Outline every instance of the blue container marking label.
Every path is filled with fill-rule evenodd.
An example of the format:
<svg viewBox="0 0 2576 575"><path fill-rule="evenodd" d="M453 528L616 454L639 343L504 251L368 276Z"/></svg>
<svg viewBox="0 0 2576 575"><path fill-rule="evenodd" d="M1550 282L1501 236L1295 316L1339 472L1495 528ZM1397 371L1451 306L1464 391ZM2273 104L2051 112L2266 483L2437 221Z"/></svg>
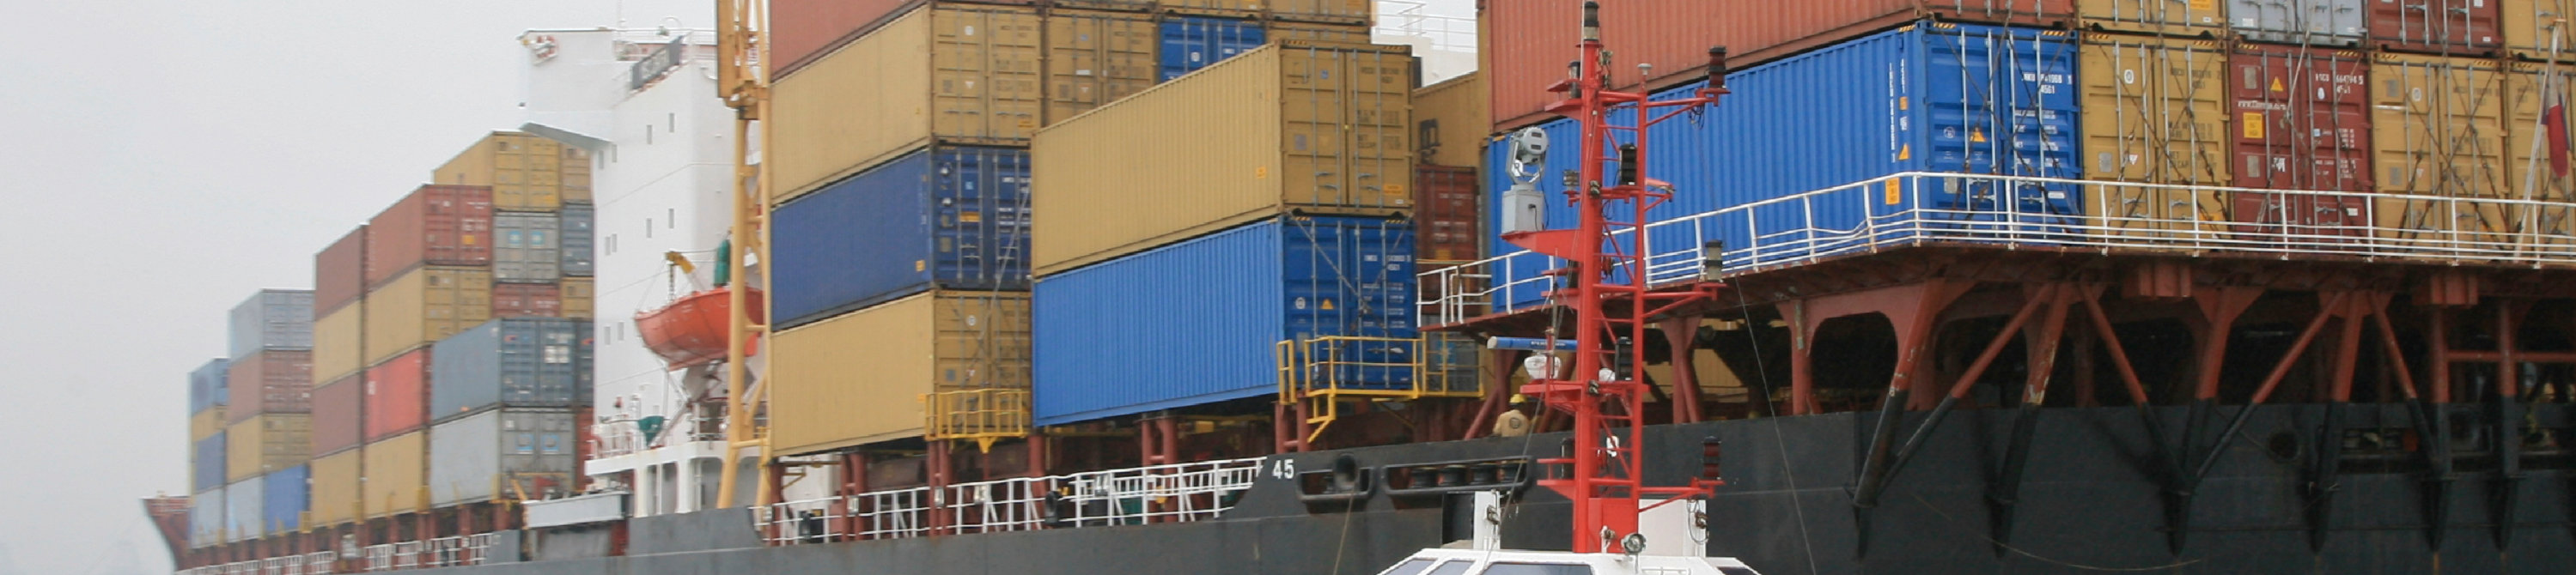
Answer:
<svg viewBox="0 0 2576 575"><path fill-rule="evenodd" d="M1731 94L1702 114L1677 116L1648 130L1647 176L1674 184L1676 196L1648 212L1646 221L1665 221L1914 170L2080 178L2077 48L2064 32L1991 26L1925 23L1854 40L1729 75ZM1805 202L1781 202L1689 226L1664 226L1648 236L1650 254L1721 241L1729 251L1759 245L1767 251L1750 255L1753 263L1784 263L1815 254L1859 246L1858 232L1904 214L1923 221L1960 220L1962 229L2032 229L2072 224L2081 215L2082 191L2070 186L2028 187L2007 192L1978 187L1920 190L1873 186L1839 190ZM1576 227L1576 211L1565 203L1561 173L1577 167L1580 133L1571 119L1541 124L1553 148L1537 182L1547 209L1543 219L1550 230ZM1488 145L1489 189L1509 190L1508 144ZM1560 262L1528 254L1512 260L1510 280L1531 280ZM1518 308L1541 303L1545 289L1534 284L1497 295L1503 305ZM1653 95L1658 101L1687 97L1704 85L1695 83ZM1496 239L1491 256L1521 250ZM1492 229L1502 230L1503 211L1488 214ZM1625 206L1614 206L1614 220L1626 218ZM1617 143L1634 142L1633 134L1620 134ZM2012 198L2008 216L1998 198ZM1625 123L1634 113L1613 116Z"/></svg>
<svg viewBox="0 0 2576 575"><path fill-rule="evenodd" d="M1029 188L1030 166L1026 150L972 147L939 147L905 156L789 202L776 211L772 300L781 329L815 321L938 287L971 290L1028 290Z"/></svg>
<svg viewBox="0 0 2576 575"><path fill-rule="evenodd" d="M1168 81L1263 45L1266 41L1266 33L1259 21L1189 16L1175 16L1166 18L1161 25L1159 59L1160 81Z"/></svg>

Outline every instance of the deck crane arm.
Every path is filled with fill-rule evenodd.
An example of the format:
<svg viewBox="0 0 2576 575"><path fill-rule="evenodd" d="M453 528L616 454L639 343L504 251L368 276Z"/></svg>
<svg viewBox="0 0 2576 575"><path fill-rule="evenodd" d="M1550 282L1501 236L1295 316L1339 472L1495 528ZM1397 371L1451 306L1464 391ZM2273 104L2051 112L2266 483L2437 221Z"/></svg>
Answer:
<svg viewBox="0 0 2576 575"><path fill-rule="evenodd" d="M768 285L766 210L768 197L764 163L751 163L753 124L766 117L769 103L766 0L717 0L718 32L718 96L736 110L731 243L741 254L725 263L735 284L728 287L730 308L726 363L727 407L724 457L721 469L717 507L733 507L743 449L758 449L763 477L757 503L766 505L778 497L766 475L772 472L766 434L756 430L758 410L766 398L746 395L771 386L747 389L750 374L747 364L749 342L767 329L768 317L749 318L747 261L763 261L761 285ZM755 132L765 137L769 129Z"/></svg>

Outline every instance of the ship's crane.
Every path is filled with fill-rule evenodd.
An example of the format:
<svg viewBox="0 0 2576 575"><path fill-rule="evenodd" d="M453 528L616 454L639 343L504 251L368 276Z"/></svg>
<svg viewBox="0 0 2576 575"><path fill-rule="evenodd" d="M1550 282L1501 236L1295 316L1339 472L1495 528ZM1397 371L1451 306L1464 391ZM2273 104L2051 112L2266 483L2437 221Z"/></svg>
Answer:
<svg viewBox="0 0 2576 575"><path fill-rule="evenodd" d="M729 322L726 359L727 410L725 424L726 448L720 477L717 508L733 507L742 449L759 449L762 473L770 473L770 452L755 422L766 393L749 383L748 359L751 341L766 329L767 315L754 322L746 264L755 259L761 262L762 285L768 285L766 207L768 178L764 174L766 162L752 164L750 143L754 123L766 119L770 100L766 0L717 0L718 95L736 111L731 242L738 255L728 258L725 271L734 281L728 292ZM763 480L758 503L765 504L778 497Z"/></svg>
<svg viewBox="0 0 2576 575"><path fill-rule="evenodd" d="M1647 94L1610 90L1611 56L1601 37L1598 2L1583 3L1580 56L1569 69L1571 76L1547 89L1566 95L1548 111L1574 119L1581 126L1579 168L1569 175L1565 199L1579 212L1576 228L1504 233L1507 242L1569 262L1560 272L1568 287L1550 295L1574 313L1571 326L1553 326L1539 347L1552 353L1565 348L1560 338L1572 338L1571 370L1554 358L1531 361L1532 380L1519 391L1573 417L1571 453L1537 462L1571 471L1538 482L1572 501L1571 552L1508 551L1480 536L1474 550L1438 549L1423 551L1387 571L1389 575L1433 572L1475 575L1507 565L1554 566L1544 572L1753 574L1743 563L1723 558L1643 556L1649 545L1638 524L1643 509L1707 496L1721 482L1705 476L1683 486L1651 487L1643 482L1643 419L1645 354L1640 352L1653 318L1711 296L1711 291L1654 292L1646 283L1647 212L1671 197L1671 185L1647 177L1650 126L1686 114L1697 114L1727 94L1725 49L1711 48L1707 84L1689 97L1650 102ZM1521 136L1514 149L1543 157L1547 144Z"/></svg>

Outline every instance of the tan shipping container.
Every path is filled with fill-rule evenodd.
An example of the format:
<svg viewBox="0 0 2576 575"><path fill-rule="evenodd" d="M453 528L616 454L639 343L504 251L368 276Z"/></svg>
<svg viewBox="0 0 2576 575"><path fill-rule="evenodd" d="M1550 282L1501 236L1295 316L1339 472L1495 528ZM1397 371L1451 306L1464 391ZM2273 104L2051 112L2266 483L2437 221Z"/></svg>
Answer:
<svg viewBox="0 0 2576 575"><path fill-rule="evenodd" d="M920 294L775 334L772 345L771 440L782 454L809 453L919 436L925 424L921 396L936 391L983 389L1029 389L1031 352L1029 298L1027 293L940 291Z"/></svg>
<svg viewBox="0 0 2576 575"><path fill-rule="evenodd" d="M594 160L589 152L584 149L564 144L561 148L560 173L560 199L562 203L573 203L588 204L593 202L592 181L592 164Z"/></svg>
<svg viewBox="0 0 2576 575"><path fill-rule="evenodd" d="M313 459L310 470L309 515L308 527L325 527L354 522L360 512L361 466L363 455L361 449L351 449Z"/></svg>
<svg viewBox="0 0 2576 575"><path fill-rule="evenodd" d="M1045 60L1047 68L1047 124L1066 119L1148 88L1157 81L1159 28L1150 14L1067 10L1056 10L1045 16Z"/></svg>
<svg viewBox="0 0 2576 575"><path fill-rule="evenodd" d="M2509 155L2505 168L2508 198L2556 202L2576 202L2576 168L2564 171L2553 165L2553 157L2563 154L2575 143L2563 139L2552 143L2545 122L2552 100L2560 104L2557 121L2564 122L2570 119L2564 105L2571 75L2576 73L2561 66L2517 62L2508 65L2505 76L2508 106L2506 149ZM2518 209L2509 214L2509 228L2528 235L2524 239L2559 245L2576 243L2576 207L2552 206L2535 209Z"/></svg>
<svg viewBox="0 0 2576 575"><path fill-rule="evenodd" d="M2503 198L2513 189L2506 184L2503 76L2495 60L2381 53L2376 55L2371 71L2373 154L2377 191L2387 194L2427 197L2423 200L2382 198L2374 208L2377 224L2400 239L2450 239L2455 233L2508 232L2510 216L2495 204L2453 204L2435 198ZM2474 237L2462 239L2501 241L2499 237Z"/></svg>
<svg viewBox="0 0 2576 575"><path fill-rule="evenodd" d="M1410 212L1413 165L1411 95L1414 61L1408 47L1289 42L1267 45L1040 131L1032 149L1035 219L1032 244L1036 272L1050 274L1286 212L1316 215L1400 215Z"/></svg>
<svg viewBox="0 0 2576 575"><path fill-rule="evenodd" d="M202 441L224 431L226 427L228 411L221 406L217 408L202 410L190 416L190 435L191 441Z"/></svg>
<svg viewBox="0 0 2576 575"><path fill-rule="evenodd" d="M1471 73L1416 90L1412 97L1413 116L1416 129L1417 162L1435 165L1462 167L1478 167L1484 164L1484 143L1490 134L1489 94L1481 73Z"/></svg>
<svg viewBox="0 0 2576 575"><path fill-rule="evenodd" d="M1038 127L1044 105L1040 17L1034 8L972 5L938 5L906 14L863 37L817 59L774 85L772 113L773 145L766 153L781 202L935 141L980 145L1024 145Z"/></svg>
<svg viewBox="0 0 2576 575"><path fill-rule="evenodd" d="M324 382L334 381L355 373L369 363L361 348L364 311L365 305L347 305L316 319L313 329L314 338L312 372L314 380Z"/></svg>
<svg viewBox="0 0 2576 575"><path fill-rule="evenodd" d="M433 266L423 266L395 279L367 295L364 303L365 363L371 365L478 325L489 319L491 274L488 269Z"/></svg>
<svg viewBox="0 0 2576 575"><path fill-rule="evenodd" d="M2229 25L2222 14L2225 2L2218 0L2075 0L2078 21L2085 27L2094 30L2156 35L2217 38Z"/></svg>
<svg viewBox="0 0 2576 575"><path fill-rule="evenodd" d="M1364 25L1356 25L1275 21L1266 27L1267 41L1276 42L1298 40L1366 44L1371 43L1370 28Z"/></svg>
<svg viewBox="0 0 2576 575"><path fill-rule="evenodd" d="M2084 170L2087 179L2158 184L2230 186L2227 84L2229 53L2216 41L2088 33L2082 39L2080 61ZM2084 209L2097 218L2092 225L2129 229L2122 235L2183 239L2197 224L2200 230L2215 230L2228 221L2228 200L2219 193L2115 186L2095 186Z"/></svg>
<svg viewBox="0 0 2576 575"><path fill-rule="evenodd" d="M362 447L364 474L360 492L364 498L363 509L365 516L370 519L425 509L427 490L426 467L426 429L391 437Z"/></svg>
<svg viewBox="0 0 2576 575"><path fill-rule="evenodd" d="M493 209L505 211L556 211L566 199L567 182L564 164L580 151L539 136L513 131L496 131L487 135L434 171L432 184L491 186ZM589 188L587 159L585 155L574 162L582 167L580 174L581 201L587 201Z"/></svg>
<svg viewBox="0 0 2576 575"><path fill-rule="evenodd" d="M588 320L593 319L595 305L595 280L590 277L563 277L559 282L562 318Z"/></svg>
<svg viewBox="0 0 2576 575"><path fill-rule="evenodd" d="M1308 22L1323 22L1345 24L1369 24L1373 14L1374 0L1238 0L1160 0L1159 6L1163 9L1186 14L1238 18L1259 18Z"/></svg>
<svg viewBox="0 0 2576 575"><path fill-rule="evenodd" d="M2507 53L2522 59L2544 61L2576 61L2576 29L2571 29L2570 15L2576 15L2576 0L2507 0L2500 3L2501 27Z"/></svg>
<svg viewBox="0 0 2576 575"><path fill-rule="evenodd" d="M310 439L311 423L309 414L294 413L290 414L264 414L233 424L226 429L227 452L226 457L227 481L241 481L270 472L305 464L310 458L311 444Z"/></svg>

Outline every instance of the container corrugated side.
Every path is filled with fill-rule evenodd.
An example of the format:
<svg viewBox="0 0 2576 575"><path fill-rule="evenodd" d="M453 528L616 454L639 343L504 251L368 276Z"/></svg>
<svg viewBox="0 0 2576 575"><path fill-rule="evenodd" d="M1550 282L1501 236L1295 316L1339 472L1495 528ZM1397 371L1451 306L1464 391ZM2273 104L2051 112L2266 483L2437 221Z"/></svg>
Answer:
<svg viewBox="0 0 2576 575"><path fill-rule="evenodd" d="M228 423L227 418L227 409L216 408L196 412L190 416L191 441L203 440L221 432Z"/></svg>
<svg viewBox="0 0 2576 575"><path fill-rule="evenodd" d="M2508 158L2505 165L2508 197L2558 202L2576 201L2576 174L2561 167L2567 163L2567 151L2576 147L2564 129L2552 140L2551 121L2565 127L2571 118L2566 108L2569 71L2561 67L2519 61L2507 65L2505 73L2506 101L2510 114L2506 119ZM2576 244L2576 206L2551 206L2518 209L2507 215L2516 230L2539 237L2527 240L2556 245Z"/></svg>
<svg viewBox="0 0 2576 575"><path fill-rule="evenodd" d="M2081 178L2076 45L2066 32L1963 24L1923 23L1735 72L1727 81L1734 93L1697 122L1667 121L1652 128L1648 174L1675 185L1674 197L1648 213L1648 221L1660 221L1912 171L1984 173L2065 178ZM1987 220L2004 219L1995 195L1974 190L1900 190L1895 195L1849 188L1846 194L1819 198L1811 220L1807 203L1789 202L1754 210L1750 217L1763 228L1765 246L1812 240L1817 249L1836 248L1830 237L1800 235L1794 226L1851 230L1867 219L1921 209L1975 209ZM2081 214L2083 191L2067 185L2015 190L2011 218L2038 226ZM1752 244L1745 220L1731 217L1697 226L1664 226L1648 237L1654 246L1675 246L1715 239L1736 250ZM1553 174L1576 167L1578 135L1570 119L1544 124L1554 148L1540 173ZM1562 181L1551 176L1538 181L1548 229L1575 228L1575 212L1562 206ZM1519 276L1494 281L1530 279L1552 266L1542 256L1526 255L1512 267ZM1505 304L1515 306L1537 303L1541 289L1514 289ZM1488 189L1507 190L1512 183L1498 170L1489 170ZM1504 165L1508 146L1489 146L1488 165ZM1764 264L1794 258L1802 252L1772 252L1755 258ZM1489 238L1488 251L1499 256L1521 248ZM1696 83L1655 95L1660 99L1680 97L1698 88ZM1498 208L1486 220L1490 230L1503 230Z"/></svg>
<svg viewBox="0 0 2576 575"><path fill-rule="evenodd" d="M364 303L365 315L364 359L370 364L426 345L487 321L490 315L491 271L482 268L424 267L395 279L368 295Z"/></svg>
<svg viewBox="0 0 2576 575"><path fill-rule="evenodd" d="M1372 43L1370 27L1364 25L1329 23L1315 23L1275 20L1268 23L1266 34L1270 42L1298 40L1366 44Z"/></svg>
<svg viewBox="0 0 2576 575"><path fill-rule="evenodd" d="M376 289L398 276L425 265L486 266L491 263L492 231L492 188L479 186L425 185L369 220L364 275L369 289Z"/></svg>
<svg viewBox="0 0 2576 575"><path fill-rule="evenodd" d="M1166 82L1257 48L1267 41L1268 35L1261 22L1253 20L1188 16L1171 16L1163 19L1157 28L1157 75L1160 81Z"/></svg>
<svg viewBox="0 0 2576 575"><path fill-rule="evenodd" d="M593 202L593 162L597 161L591 153L581 148L565 144L561 149L560 175L561 183L561 200L567 208L575 204L589 204Z"/></svg>
<svg viewBox="0 0 2576 575"><path fill-rule="evenodd" d="M784 328L932 289L1027 290L1030 243L1030 154L1026 150L944 146L913 153L777 208L773 233L772 315Z"/></svg>
<svg viewBox="0 0 2576 575"><path fill-rule="evenodd" d="M303 464L311 458L310 414L271 414L258 416L229 426L224 434L227 438L226 477L228 481L239 481L277 470Z"/></svg>
<svg viewBox="0 0 2576 575"><path fill-rule="evenodd" d="M259 475L229 483L224 489L225 497L225 541L236 542L260 538L264 534L262 517L265 491Z"/></svg>
<svg viewBox="0 0 2576 575"><path fill-rule="evenodd" d="M1030 296L1026 293L939 291L925 293L778 333L771 339L771 442L783 453L806 453L919 436L925 422L920 395L938 391L1029 388L1031 352Z"/></svg>
<svg viewBox="0 0 2576 575"><path fill-rule="evenodd" d="M960 3L948 0L774 0L770 4L771 29L767 36L772 42L771 57L781 64L776 77L784 78L797 73L816 59L870 33L894 19L928 5ZM1126 4L1143 4L1138 10L1151 6L1152 0L1088 0L1080 3L1055 0L1052 5L1079 8L1097 8L1075 4L1099 4L1103 7ZM1035 5L1036 0L966 0L966 3Z"/></svg>
<svg viewBox="0 0 2576 575"><path fill-rule="evenodd" d="M558 282L560 290L562 307L562 318L588 320L593 319L595 303L595 280L587 277L567 277Z"/></svg>
<svg viewBox="0 0 2576 575"><path fill-rule="evenodd" d="M2227 52L2214 40L2087 33L2082 41L2081 77L2084 175L2091 180L2203 186L2232 186L2228 150ZM2176 231L2211 230L2226 222L2230 199L2217 192L2197 193L2157 188L2093 186L2085 212L2099 218L2094 225L2122 229L2123 235L2154 240Z"/></svg>
<svg viewBox="0 0 2576 575"><path fill-rule="evenodd" d="M1036 425L1055 425L1277 393L1278 376L1274 347L1279 341L1333 335L1414 338L1411 305L1414 283L1412 226L1406 221L1357 218L1282 218L1259 222L1040 279L1033 301L1036 387L1033 392ZM1385 386L1407 385L1410 381L1380 381Z"/></svg>
<svg viewBox="0 0 2576 575"><path fill-rule="evenodd" d="M2228 15L2234 33L2244 41L2290 45L2347 47L2359 44L2368 28L2368 0L2229 0Z"/></svg>
<svg viewBox="0 0 2576 575"><path fill-rule="evenodd" d="M940 5L906 14L847 45L842 46L778 81L773 89L771 148L764 152L782 202L932 142L974 145L1024 145L1038 126L1044 104L1040 16L1031 7Z"/></svg>
<svg viewBox="0 0 2576 575"><path fill-rule="evenodd" d="M1050 124L1133 94L1157 83L1157 24L1150 14L1069 10L1051 10L1044 19L1047 74L1045 119Z"/></svg>
<svg viewBox="0 0 2576 575"><path fill-rule="evenodd" d="M1414 60L1406 47L1292 42L1269 45L1041 131L1032 150L1037 218L1033 247L1038 274L1055 273L1285 213L1320 215L1402 215L1411 212L1410 98Z"/></svg>
<svg viewBox="0 0 2576 575"><path fill-rule="evenodd" d="M229 360L224 358L210 360L191 372L189 376L189 410L192 414L203 413L216 408L226 406L229 402L228 376Z"/></svg>
<svg viewBox="0 0 2576 575"><path fill-rule="evenodd" d="M424 347L368 368L364 376L363 419L366 439L371 442L425 427L428 420L427 407L432 383L429 369L432 364L433 349Z"/></svg>
<svg viewBox="0 0 2576 575"><path fill-rule="evenodd" d="M217 483L214 487L200 490L191 496L189 538L192 547L207 547L225 543L223 536L227 525L227 509L223 484Z"/></svg>
<svg viewBox="0 0 2576 575"><path fill-rule="evenodd" d="M561 317L563 312L560 286L555 284L511 283L495 283L492 287L490 316L494 318L548 318Z"/></svg>
<svg viewBox="0 0 2576 575"><path fill-rule="evenodd" d="M2368 3L2366 28L2372 46L2383 51L2417 53L2450 56L2487 56L2497 54L2504 45L2502 13L2508 0L2372 0Z"/></svg>
<svg viewBox="0 0 2576 575"><path fill-rule="evenodd" d="M1415 90L1412 104L1414 121L1417 128L1417 161L1425 164L1473 168L1482 164L1484 146L1493 123L1485 74L1471 73Z"/></svg>
<svg viewBox="0 0 2576 575"><path fill-rule="evenodd" d="M2230 101L2235 116L2231 160L2237 187L2325 191L2371 191L2373 119L2369 61L2357 51L2244 44L2230 55ZM2247 192L2237 194L2229 213L2232 220L2301 235L2349 234L2371 221L2369 202L2363 198L2308 195L2281 195Z"/></svg>
<svg viewBox="0 0 2576 575"><path fill-rule="evenodd" d="M2506 52L2514 58L2537 61L2576 61L2576 33L2570 33L2568 15L2576 15L2576 0L2515 0L2503 3L2500 13Z"/></svg>
<svg viewBox="0 0 2576 575"><path fill-rule="evenodd" d="M1477 259L1482 252L1481 242L1484 236L1479 174L1473 167L1454 167L1423 164L1417 166L1415 185L1417 211L1415 236L1418 242L1414 254L1417 259L1433 261L1457 261Z"/></svg>
<svg viewBox="0 0 2576 575"><path fill-rule="evenodd" d="M219 432L210 437L195 441L192 447L191 468L191 487L199 490L218 489L225 483L228 469L229 441L225 434Z"/></svg>
<svg viewBox="0 0 2576 575"><path fill-rule="evenodd" d="M482 412L433 426L429 432L429 482L430 504L439 507L504 499L536 499L568 491L577 465L574 446L574 413L568 409L506 408Z"/></svg>
<svg viewBox="0 0 2576 575"><path fill-rule="evenodd" d="M230 357L245 357L262 350L307 350L312 346L313 292L306 290L267 289L259 291L231 310L228 334Z"/></svg>
<svg viewBox="0 0 2576 575"><path fill-rule="evenodd" d="M301 515L309 509L309 489L310 467L300 465L268 473L261 480L263 495L260 507L260 524L265 533L291 533L300 530L303 524Z"/></svg>
<svg viewBox="0 0 2576 575"><path fill-rule="evenodd" d="M496 282L531 283L551 283L561 278L562 248L558 241L561 223L557 215L549 213L496 213L493 218L495 240L493 248L492 279Z"/></svg>
<svg viewBox="0 0 2576 575"><path fill-rule="evenodd" d="M363 437L361 423L365 385L363 374L353 374L318 386L313 390L312 437L312 453L319 455L331 454L360 445Z"/></svg>
<svg viewBox="0 0 2576 575"><path fill-rule="evenodd" d="M565 204L559 214L559 235L561 259L560 270L562 275L585 277L593 275L596 266L594 250L596 246L595 225L595 207L587 204Z"/></svg>
<svg viewBox="0 0 2576 575"><path fill-rule="evenodd" d="M2222 12L2224 5L2220 0L2075 0L2074 4L2079 22L2085 29L2156 36L2167 39L2215 38L2225 33L2228 23Z"/></svg>
<svg viewBox="0 0 2576 575"><path fill-rule="evenodd" d="M231 399L227 407L228 423L236 423L262 414L305 413L310 412L310 387L312 379L312 352L304 350L269 350L231 362L227 378Z"/></svg>
<svg viewBox="0 0 2576 575"><path fill-rule="evenodd" d="M2443 199L2508 197L2513 188L2505 179L2506 138L2503 75L2494 60L2380 53L2371 64L2373 161L2379 193L2423 197L2423 200L2382 198L2374 208L2379 225L2401 238L2450 238L2456 233L2471 233L2476 241L2506 241L2505 237L2481 235L2512 232L2511 214L2497 204L2456 204Z"/></svg>
<svg viewBox="0 0 2576 575"><path fill-rule="evenodd" d="M317 458L310 464L311 476L309 506L312 512L312 528L328 527L352 522L360 515L362 450L353 449Z"/></svg>
<svg viewBox="0 0 2576 575"><path fill-rule="evenodd" d="M361 225L314 255L314 299L312 310L316 317L328 314L356 301L368 286L366 267L368 226Z"/></svg>
<svg viewBox="0 0 2576 575"><path fill-rule="evenodd" d="M1375 6L1374 0L1273 0L1268 3L1269 17L1276 20L1354 24L1365 24L1371 21Z"/></svg>
<svg viewBox="0 0 2576 575"><path fill-rule="evenodd" d="M315 381L327 381L355 373L367 363L361 344L363 336L364 305L348 305L319 317L314 323L315 343L312 353L312 373Z"/></svg>
<svg viewBox="0 0 2576 575"><path fill-rule="evenodd" d="M582 342L589 337L589 322L558 319L502 319L490 321L439 342L432 347L430 405L433 420L451 418L499 405L520 406L566 407L591 399L576 394L579 389L579 370L591 349Z"/></svg>
<svg viewBox="0 0 2576 575"><path fill-rule="evenodd" d="M497 131L485 136L433 172L433 184L484 186L491 188L491 205L496 210L546 212L557 210L562 201L562 168L565 146L550 139L521 132Z"/></svg>
<svg viewBox="0 0 2576 575"><path fill-rule="evenodd" d="M427 488L427 434L425 430L398 435L370 443L362 450L364 475L361 487L365 517L372 519L422 510Z"/></svg>

